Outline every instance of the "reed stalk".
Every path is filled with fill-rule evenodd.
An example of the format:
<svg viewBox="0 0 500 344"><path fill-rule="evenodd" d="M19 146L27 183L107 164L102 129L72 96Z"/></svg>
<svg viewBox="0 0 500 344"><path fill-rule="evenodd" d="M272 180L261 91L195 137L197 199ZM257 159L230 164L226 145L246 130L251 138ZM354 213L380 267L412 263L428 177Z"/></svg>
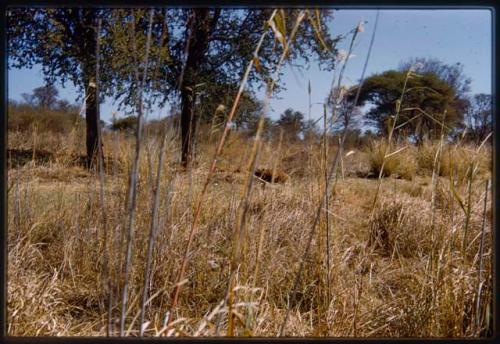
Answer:
<svg viewBox="0 0 500 344"><path fill-rule="evenodd" d="M278 62L273 76L269 82L262 112L261 112L249 162L247 168L247 173L245 185L238 210L236 226L234 233L233 247L229 280L228 294L228 336L234 336L234 326L232 310L233 300L233 292L235 280L235 275L240 263L241 257L241 241L244 236L246 225L246 217L248 209L248 203L251 193L254 178L255 170L261 147L261 137L264 125L265 114L267 113L271 97L276 83L279 77L280 68L288 55L290 46L293 42L300 24L306 15L304 10L298 14L296 21L292 30Z"/></svg>
<svg viewBox="0 0 500 344"><path fill-rule="evenodd" d="M123 279L124 283L122 295L122 302L120 324L120 337L124 336L125 326L125 322L128 294L128 279L132 262L132 248L133 234L137 194L138 166L140 157L140 153L142 134L143 102L143 87L145 83L147 74L149 52L151 40L151 33L154 10L152 8L149 13L149 22L144 60L144 66L142 83L140 79L137 63L135 66L135 80L138 87L136 95L137 125L135 136L136 141L135 150L135 154L132 167L130 174L130 179L128 199L128 211L127 246L124 274ZM132 12L131 39L134 58L137 58L137 49L135 37L135 15L133 10Z"/></svg>
<svg viewBox="0 0 500 344"><path fill-rule="evenodd" d="M296 274L292 291L292 304L294 304L296 300L296 296L301 277L310 248L317 224L318 224L321 213L324 207L325 195L321 196L321 202L317 208L311 228L309 232L305 250L298 270ZM370 43L364 65L356 95L349 113L351 113L358 102L361 90L364 83L366 70L373 46L374 43L376 30L378 25L379 11L377 11L376 19ZM327 180L330 181L336 172L338 164L340 152L347 136L349 122L347 122L343 132L341 144L337 150L329 171ZM283 336L286 325L288 321L291 309L289 306L286 311L284 319L280 327L279 333L279 337ZM356 30L353 36L348 54L349 57L358 31Z"/></svg>
<svg viewBox="0 0 500 344"><path fill-rule="evenodd" d="M249 74L252 69L255 59L258 59L258 54L262 45L263 41L267 34L265 31L261 36L259 41L254 51L253 58L249 63L241 81L239 89L230 112L227 119L227 125L225 127L216 150L205 181L202 189L199 195L194 209L195 209L186 247L184 253L175 281L175 286L172 294L170 310L170 315L168 321L169 325L172 321L174 312L177 306L178 300L182 285L180 282L183 280L189 254L191 250L191 246L198 229L198 223L207 189L215 171L218 158L221 153L227 136L228 136L230 129L230 124L233 118L239 103L242 94L247 82ZM276 13L276 9L271 16L271 20Z"/></svg>

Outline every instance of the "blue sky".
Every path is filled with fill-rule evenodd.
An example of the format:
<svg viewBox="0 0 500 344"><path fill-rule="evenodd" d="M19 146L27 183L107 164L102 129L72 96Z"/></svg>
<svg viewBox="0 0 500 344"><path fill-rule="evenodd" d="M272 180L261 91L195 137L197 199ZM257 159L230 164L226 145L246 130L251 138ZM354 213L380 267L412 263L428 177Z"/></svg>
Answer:
<svg viewBox="0 0 500 344"><path fill-rule="evenodd" d="M437 58L448 64L462 63L464 67L464 74L472 78L471 93L491 93L492 75L491 51L492 47L492 18L490 10L381 10L377 32L367 71L367 76L390 69L397 68L400 62L415 57L430 57ZM279 93L279 98L271 101L271 118L276 119L288 107L308 114L308 99L307 86L310 79L312 90L312 103L323 102L331 85L333 73L319 70L315 64L311 63L310 67L301 70L285 67L282 82L287 89ZM365 24L365 31L359 35L353 54L347 66L344 80L348 83L354 83L360 78L373 28L376 10L339 10L334 12L334 20L328 25L333 34L343 34L354 28L361 20L369 22ZM36 66L32 69L10 70L8 76L9 98L21 100L21 94L30 92L35 88L44 84L40 68ZM73 101L77 98L76 90L69 82L64 89L58 84L60 97ZM106 121L110 121L111 113L117 109L110 100L101 106L101 117ZM152 118L166 115L169 109L156 109L147 117ZM315 105L312 110L312 119L322 115L322 105ZM347 49L348 39L337 48Z"/></svg>

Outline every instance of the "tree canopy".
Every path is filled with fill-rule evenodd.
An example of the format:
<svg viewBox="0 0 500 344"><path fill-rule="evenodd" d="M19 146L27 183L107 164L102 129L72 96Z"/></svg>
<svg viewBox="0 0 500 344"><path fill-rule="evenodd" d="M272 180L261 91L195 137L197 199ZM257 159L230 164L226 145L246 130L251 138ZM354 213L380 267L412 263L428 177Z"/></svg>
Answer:
<svg viewBox="0 0 500 344"><path fill-rule="evenodd" d="M298 140L300 135L306 127L304 120L304 114L299 111L295 111L290 108L284 111L280 116L280 118L276 121L276 125L283 129L285 134L289 140Z"/></svg>
<svg viewBox="0 0 500 344"><path fill-rule="evenodd" d="M148 23L147 9L107 9L65 8L43 9L16 8L9 10L7 31L8 39L9 67L21 68L40 64L48 83L71 81L85 93L87 128L87 148L88 158L96 151L99 118L93 85L96 85L96 51L98 34L100 50L99 62L100 66L99 85L100 97L111 96L124 106L134 105L138 87L134 74L136 69L141 75L145 68L141 57L145 52ZM269 19L273 9L177 8L162 8L154 11L149 59L150 69L146 76L144 90L150 101L170 102L180 100L182 136L182 159L185 163L189 155L189 138L195 134L187 131L196 129L197 114L193 114L193 106L197 96L195 86L204 83L210 94L216 95L218 85L238 85L246 67L263 32L271 33L263 42L254 70L250 73L248 83L251 89L265 85L273 72L282 50L278 37L272 34ZM330 70L334 66L335 46L340 38L331 36L325 22L332 17L329 10L307 11L308 17L300 26L287 60L307 63L312 59L319 60L321 66ZM280 9L272 22L285 41L301 9ZM97 32L97 18L102 19L101 31ZM132 49L131 41L135 41L136 49Z"/></svg>
<svg viewBox="0 0 500 344"><path fill-rule="evenodd" d="M402 100L401 109L396 125L401 127L395 134L399 136L413 135L419 143L426 137L438 137L441 127L440 123L446 110L444 119L446 131L457 126L463 121L463 103L457 100L456 93L452 86L432 73L416 74L412 73L408 79L406 90ZM382 134L387 134L389 126L389 120L396 112L396 104L402 94L407 72L390 70L380 74L376 74L366 79L360 93L359 106L367 104L373 105L365 117L369 124L373 124Z"/></svg>
<svg viewBox="0 0 500 344"><path fill-rule="evenodd" d="M87 165L90 167L98 150L99 134L99 115L95 89L96 83L97 17L106 18L110 11L88 8L13 8L8 11L7 20L7 28L9 67L20 68L25 67L29 68L36 64L41 65L44 76L48 84L54 84L57 80L63 84L69 80L85 94L86 126ZM110 69L102 68L106 72L111 72ZM102 31L107 32L106 26ZM108 23L108 19L102 22Z"/></svg>
<svg viewBox="0 0 500 344"><path fill-rule="evenodd" d="M57 104L57 97L59 93L57 89L52 85L43 86L33 89L33 97L37 105L42 108L47 109L54 108Z"/></svg>
<svg viewBox="0 0 500 344"><path fill-rule="evenodd" d="M196 100L201 97L205 100L210 99L211 110L215 110L220 104L230 108L232 101L229 96L234 95L247 65L252 59L255 48L263 33L271 31L268 21L274 9L243 9L239 10L218 8L208 9L166 9L155 12L153 30L156 45L164 50L157 53L158 58L157 63L152 62L153 70L147 77L145 89L152 99L162 102L175 101L180 97L182 142L182 159L185 164L190 156L189 138L194 136L198 114L194 109ZM289 61L300 61L306 63L315 58L326 69L332 68L335 60L335 46L339 38L330 36L325 22L332 17L329 11L309 11L309 20L302 23L289 51ZM128 11L113 11L110 39L116 42L112 62L112 70L119 70L122 75L117 75L109 84L109 90L125 104L132 99L136 85L129 77L137 59L130 52L127 45L130 30L124 25L117 25L131 20ZM282 47L274 35L269 35L264 40L255 64L256 68L249 75L248 84L251 91L266 85L280 57ZM282 33L284 40L291 30L301 9L281 9L272 21ZM135 36L139 46L145 41L146 25L144 16L136 15ZM230 89L229 94L221 98L220 89ZM236 115L254 113L242 111ZM204 116L212 116L210 109ZM236 120L237 125L239 120L237 115Z"/></svg>
<svg viewBox="0 0 500 344"><path fill-rule="evenodd" d="M452 64L447 64L438 59L434 58L416 57L400 63L398 70L404 72L408 71L412 67L415 72L419 74L431 73L437 76L440 80L444 81L454 89L455 93L458 98L464 98L470 90L471 79L464 74L463 69L463 65L459 62Z"/></svg>
<svg viewBox="0 0 500 344"><path fill-rule="evenodd" d="M485 139L493 131L492 114L492 99L491 95L481 93L474 95L469 101L465 113L464 123L467 129L469 138L478 144Z"/></svg>

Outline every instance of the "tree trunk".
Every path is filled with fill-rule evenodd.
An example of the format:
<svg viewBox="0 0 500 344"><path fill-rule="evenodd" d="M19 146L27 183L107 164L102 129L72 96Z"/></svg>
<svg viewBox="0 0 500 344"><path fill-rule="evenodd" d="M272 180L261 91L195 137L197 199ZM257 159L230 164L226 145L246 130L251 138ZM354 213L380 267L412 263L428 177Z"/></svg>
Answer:
<svg viewBox="0 0 500 344"><path fill-rule="evenodd" d="M92 168L97 161L99 136L99 123L100 119L97 107L98 107L98 103L96 97L95 89L93 81L85 81L86 97L85 105L86 129L86 164L87 168Z"/></svg>
<svg viewBox="0 0 500 344"><path fill-rule="evenodd" d="M87 168L92 168L97 161L97 157L99 152L98 145L100 132L99 127L100 118L98 108L98 101L96 98L96 59L97 37L95 23L95 19L97 16L96 9L82 9L79 15L80 24L77 35L81 40L81 53L80 65L82 70L85 93L85 97L86 137L86 164Z"/></svg>
<svg viewBox="0 0 500 344"><path fill-rule="evenodd" d="M192 157L192 144L196 126L197 115L193 111L194 107L195 95L194 85L195 87L200 68L203 64L208 48L209 38L214 28L219 15L218 9L212 18L211 18L209 9L193 9L193 15L190 27L190 33L187 44L188 45L186 62L184 74L184 78L181 82L181 129L182 151L181 160L183 167L187 167Z"/></svg>
<svg viewBox="0 0 500 344"><path fill-rule="evenodd" d="M195 124L197 117L193 112L194 108L194 98L192 93L187 89L182 88L181 97L182 106L181 119L181 126L182 148L182 163L183 167L187 167L188 163L191 161L192 153L192 138L194 135Z"/></svg>

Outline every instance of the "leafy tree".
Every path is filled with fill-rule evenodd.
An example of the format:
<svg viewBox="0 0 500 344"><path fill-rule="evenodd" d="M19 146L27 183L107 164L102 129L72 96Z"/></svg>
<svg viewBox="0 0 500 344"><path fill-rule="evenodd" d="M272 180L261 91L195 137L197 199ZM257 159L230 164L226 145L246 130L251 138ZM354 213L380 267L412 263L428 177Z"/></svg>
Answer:
<svg viewBox="0 0 500 344"><path fill-rule="evenodd" d="M63 84L69 80L85 92L87 163L90 167L94 154L97 150L99 117L94 89L96 81L96 46L97 42L96 21L98 15L104 16L107 12L91 8L53 8L49 9L37 8L13 8L8 11L7 20L7 28L9 67L20 68L26 67L30 68L35 64L40 64L44 75L49 85L60 80Z"/></svg>
<svg viewBox="0 0 500 344"><path fill-rule="evenodd" d="M57 101L58 91L53 85L49 84L49 85L42 86L34 89L33 92L33 98L35 99L36 105L44 109L51 109L55 107Z"/></svg>
<svg viewBox="0 0 500 344"><path fill-rule="evenodd" d="M464 120L470 139L478 143L482 142L492 131L492 99L491 95L480 93L482 94L477 94L472 97L469 102L465 114L465 120Z"/></svg>
<svg viewBox="0 0 500 344"><path fill-rule="evenodd" d="M264 119L263 131L262 132L262 137L267 140L271 140L273 138L278 138L279 136L275 133L273 129L275 129L272 119L266 116ZM247 130L247 133L252 136L256 133L258 125L258 121L256 121L250 124Z"/></svg>
<svg viewBox="0 0 500 344"><path fill-rule="evenodd" d="M361 129L357 128L348 128L344 130L346 130L346 137L344 143L344 149L346 150L360 147L364 142L362 138L361 131ZM333 140L334 144L338 144L341 139L343 135L343 130L341 131L335 131L333 134Z"/></svg>
<svg viewBox="0 0 500 344"><path fill-rule="evenodd" d="M419 144L426 137L438 137L441 127L439 123L443 117L443 112L447 111L444 119L445 125L448 130L460 125L463 120L463 103L457 101L455 90L446 82L440 79L433 72L410 76L402 103L396 126L404 125L393 134L397 137L413 135ZM390 70L367 78L360 93L359 106L369 103L373 106L365 115L368 123L374 125L384 135L388 134L396 108L396 102L400 99L407 72ZM351 94L350 98L355 97Z"/></svg>
<svg viewBox="0 0 500 344"><path fill-rule="evenodd" d="M199 113L194 107L202 89L211 97L217 94L218 85L237 88L246 66L253 56L253 52L264 30L270 30L268 26L264 26L274 9L253 9L193 8L191 9L167 9L156 12L153 29L158 45L166 49L161 63L155 64L145 86L145 90L153 101L158 100L162 102L180 98L181 121L182 161L185 166L191 155L191 145L190 138L195 136L196 123L199 118ZM300 59L306 63L312 58L320 58L323 67L330 68L333 64L335 51L334 46L338 39L329 36L324 19L330 17L330 13L326 11L311 11L310 16L311 20L304 23L300 28L289 55L290 60ZM264 40L258 59L258 65L248 78L252 90L255 85L262 85L267 82L281 53L280 46L271 34ZM279 10L275 22L285 35L290 32L299 11L295 9ZM133 80L123 78L113 80L113 87L124 102L130 99L129 94L133 94L135 86ZM122 71L124 76L131 74L127 71L134 65L129 52L122 49L123 53L114 54L115 66L124 67L113 69ZM111 25L112 36L125 48L126 34L122 25ZM144 41L146 26L139 23L136 34L138 42ZM122 23L127 17L125 12L121 13L115 12L116 23ZM216 102L214 97L213 107L217 108ZM208 116L214 114L207 110ZM204 87L198 88L201 83Z"/></svg>
<svg viewBox="0 0 500 344"><path fill-rule="evenodd" d="M417 58L410 59L404 62L400 63L399 71L406 72L413 66L414 71L419 74L431 73L437 76L439 79L444 81L450 85L454 90L457 97L464 99L469 91L472 80L463 73L463 65L459 62L450 65L446 64L438 59L434 58L417 57Z"/></svg>
<svg viewBox="0 0 500 344"><path fill-rule="evenodd" d="M359 140L359 146L362 147L368 147L377 137L377 135L371 130L369 129L365 131L364 132L360 137Z"/></svg>
<svg viewBox="0 0 500 344"><path fill-rule="evenodd" d="M78 8L37 9L18 8L9 10L7 33L9 41L9 62L11 67L21 68L41 64L48 83L71 81L85 92L87 132L87 153L89 165L98 141L98 120L97 101L93 87L96 81L96 71L97 17L102 18L101 43L99 90L103 96L114 96L124 106L133 105L138 87L134 75L136 67L141 74L145 69L141 57L145 50L148 21L143 9L136 9L132 17L132 10L105 10ZM252 57L263 30L270 30L265 24L273 9L250 9L240 10L217 8L165 8L154 13L150 54L150 68L144 88L149 100L165 102L180 98L182 145L182 162L187 165L190 154L191 144L188 138L193 137L198 115L193 111L197 96L195 86L205 83L210 91L215 84L238 85L245 67ZM309 19L301 25L288 57L290 61L299 59L306 63L312 58L319 58L322 66L329 69L333 66L335 51L334 47L339 38L330 37L324 20L331 16L330 11L309 11ZM280 46L271 34L262 44L257 69L249 77L249 85L253 87L267 82L281 53ZM289 33L300 10L295 9L279 10L275 20L276 26L284 37ZM137 45L136 53L131 49L131 34Z"/></svg>
<svg viewBox="0 0 500 344"><path fill-rule="evenodd" d="M280 116L279 120L276 121L276 125L284 130L286 137L290 140L294 141L299 139L299 135L305 128L304 118L304 114L298 111L294 111L293 109L289 108L284 111Z"/></svg>

